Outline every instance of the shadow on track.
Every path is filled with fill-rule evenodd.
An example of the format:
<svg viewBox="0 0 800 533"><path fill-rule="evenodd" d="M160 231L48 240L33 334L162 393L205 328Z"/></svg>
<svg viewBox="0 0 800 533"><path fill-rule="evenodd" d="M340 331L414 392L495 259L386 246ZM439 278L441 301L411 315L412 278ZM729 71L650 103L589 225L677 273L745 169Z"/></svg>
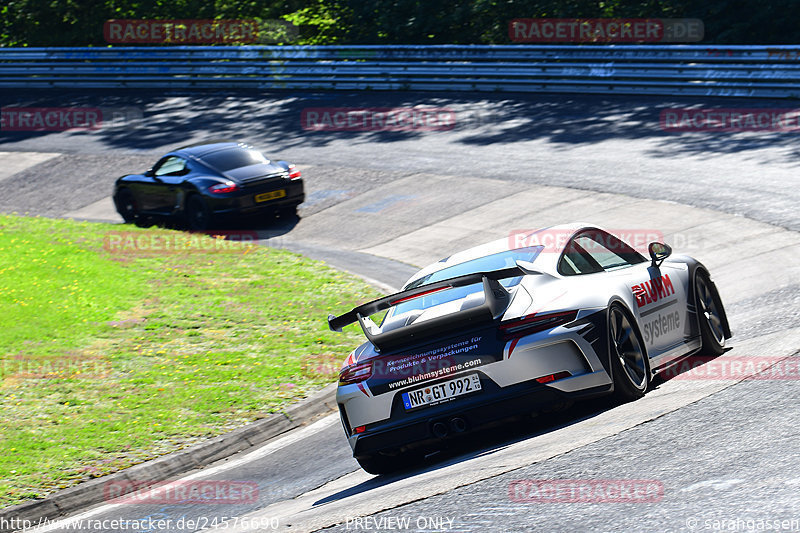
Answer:
<svg viewBox="0 0 800 533"><path fill-rule="evenodd" d="M372 478L362 483L331 495L314 502L315 507L362 493L408 478L456 464L475 458L496 453L516 443L547 434L567 426L590 419L617 405L609 396L592 400L578 403L562 411L544 414L535 417L520 417L509 419L507 423L483 430L455 444L448 443L448 447L428 455L420 465Z"/></svg>
<svg viewBox="0 0 800 533"><path fill-rule="evenodd" d="M281 247L281 242L280 238L292 231L301 219L297 214L274 213L266 216L244 216L214 224L213 228L200 231L190 230L183 221L170 218L161 218L149 217L145 220L137 221L135 225L142 228L153 227L185 232L203 234L230 241L259 241L261 245Z"/></svg>
<svg viewBox="0 0 800 533"><path fill-rule="evenodd" d="M781 108L787 106L779 102L733 98L720 98L509 93L450 93L445 97L425 92L331 92L187 91L151 91L131 90L64 92L29 90L25 91L6 91L1 102L4 107L96 107L111 118L98 131L40 132L0 130L0 143L11 143L54 135L64 135L97 139L109 149L153 150L185 144L189 141L221 136L246 140L270 150L284 150L298 146L322 147L343 139L353 144L374 143L393 143L428 135L452 135L455 143L478 146L542 140L567 146L589 145L612 139L653 139L652 154L665 157L737 153L781 146L788 150L783 155L787 162L800 155L795 133L766 131L743 133L714 131L681 133L663 130L658 119L663 109ZM301 115L303 109L311 107L415 107L446 107L454 112L455 124L452 130L428 132L417 129L405 131L310 131L302 128Z"/></svg>

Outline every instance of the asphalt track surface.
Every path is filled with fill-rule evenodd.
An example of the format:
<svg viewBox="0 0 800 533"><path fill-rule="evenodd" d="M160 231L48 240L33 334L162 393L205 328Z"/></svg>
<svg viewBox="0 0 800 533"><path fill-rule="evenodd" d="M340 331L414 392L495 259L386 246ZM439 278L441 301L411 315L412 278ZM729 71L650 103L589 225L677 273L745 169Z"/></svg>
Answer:
<svg viewBox="0 0 800 533"><path fill-rule="evenodd" d="M667 242L707 263L718 284L736 335L726 356L764 357L785 369L800 348L800 191L796 159L797 133L666 133L659 128L659 110L674 107L787 107L784 102L766 101L553 96L388 94L120 93L4 93L2 106L98 106L122 109L137 120L107 126L96 132L0 133L1 211L104 220L116 219L107 197L116 176L145 169L166 149L213 137L245 139L302 167L309 195L299 220L266 222L261 228L265 244L288 247L396 288L414 269L449 253L520 229L576 220L594 221L611 229L650 228L664 232ZM231 517L224 531L271 530L312 531L322 529L384 531L730 531L769 530L800 531L798 379L744 379L740 375L714 379L676 379L658 383L643 400L620 406L597 402L507 428L439 454L415 470L377 478L357 469L335 415L279 438L250 453L191 474L196 479L235 480L259 483L256 500L232 505L189 503L103 505L77 516L86 519L171 519L169 527L105 527L103 531L194 531ZM448 107L456 112L456 128L439 132L312 132L301 129L299 112L306 107L399 107L416 105ZM644 480L663 490L655 501L611 502L521 501L514 481L546 479L586 481ZM86 531L77 525L60 523L49 530Z"/></svg>

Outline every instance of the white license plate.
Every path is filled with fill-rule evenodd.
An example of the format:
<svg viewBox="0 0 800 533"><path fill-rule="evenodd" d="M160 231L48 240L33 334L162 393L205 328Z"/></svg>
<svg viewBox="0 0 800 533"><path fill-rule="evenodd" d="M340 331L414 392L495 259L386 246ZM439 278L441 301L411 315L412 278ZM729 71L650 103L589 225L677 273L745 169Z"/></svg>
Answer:
<svg viewBox="0 0 800 533"><path fill-rule="evenodd" d="M471 374L426 387L403 393L402 396L405 409L407 410L426 405L432 405L460 396L481 390L480 378L478 374Z"/></svg>

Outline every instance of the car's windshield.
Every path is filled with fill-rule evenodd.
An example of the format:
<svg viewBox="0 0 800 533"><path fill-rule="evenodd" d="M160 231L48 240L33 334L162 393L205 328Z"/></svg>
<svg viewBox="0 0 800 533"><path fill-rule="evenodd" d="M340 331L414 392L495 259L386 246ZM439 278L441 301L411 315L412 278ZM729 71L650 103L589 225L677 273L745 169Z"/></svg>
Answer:
<svg viewBox="0 0 800 533"><path fill-rule="evenodd" d="M202 160L216 170L223 172L234 169L248 166L256 164L265 164L269 162L259 151L251 149L238 148L223 150L202 156Z"/></svg>
<svg viewBox="0 0 800 533"><path fill-rule="evenodd" d="M542 250L544 246L535 246L501 252L461 263L443 269L418 279L408 284L404 290L410 289L439 281L478 272L486 272L508 268L515 266L516 261L534 262L537 257ZM423 309L463 298L472 294L483 290L480 283L434 293L400 303L392 309L391 315L396 315L416 309ZM501 284L507 288L517 285L521 281L521 276L500 280Z"/></svg>

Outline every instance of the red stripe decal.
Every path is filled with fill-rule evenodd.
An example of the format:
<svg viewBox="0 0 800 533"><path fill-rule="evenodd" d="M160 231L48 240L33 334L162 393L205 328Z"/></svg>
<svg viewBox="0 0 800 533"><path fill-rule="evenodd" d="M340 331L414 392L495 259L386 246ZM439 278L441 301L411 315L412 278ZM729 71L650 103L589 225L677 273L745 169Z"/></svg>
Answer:
<svg viewBox="0 0 800 533"><path fill-rule="evenodd" d="M521 337L519 337L514 339L511 343L509 347L508 357L510 358L513 351L517 344L521 339Z"/></svg>

